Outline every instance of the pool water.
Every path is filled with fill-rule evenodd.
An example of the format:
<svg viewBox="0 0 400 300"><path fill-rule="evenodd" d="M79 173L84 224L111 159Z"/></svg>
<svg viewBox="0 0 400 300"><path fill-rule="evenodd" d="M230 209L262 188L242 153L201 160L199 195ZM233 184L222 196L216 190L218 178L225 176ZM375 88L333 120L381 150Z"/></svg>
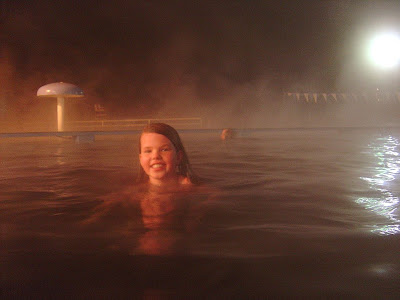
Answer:
<svg viewBox="0 0 400 300"><path fill-rule="evenodd" d="M339 129L315 130L276 130L247 132L231 140L221 141L215 132L183 132L181 136L195 172L205 180L206 184L194 192L162 196L153 201L145 201L136 195L124 202L126 189L133 185L138 168L137 135L97 136L95 142L77 144L66 138L47 137L39 138L5 138L0 140L0 277L0 296L7 299L90 298L188 299L196 297L209 299L282 297L291 298L327 297L397 299L400 295L400 203L400 132L395 130Z"/></svg>

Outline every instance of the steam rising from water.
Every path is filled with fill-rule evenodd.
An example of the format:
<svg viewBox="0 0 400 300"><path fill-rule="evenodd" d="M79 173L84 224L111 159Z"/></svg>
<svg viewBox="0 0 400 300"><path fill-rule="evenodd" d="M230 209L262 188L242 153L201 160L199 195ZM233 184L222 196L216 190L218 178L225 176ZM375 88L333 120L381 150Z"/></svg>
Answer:
<svg viewBox="0 0 400 300"><path fill-rule="evenodd" d="M368 22L367 16L376 11L377 5L350 4L325 1L308 7L295 1L280 4L275 1L245 2L235 1L169 2L145 1L97 1L96 5L80 1L59 2L40 0L33 3L28 1L4 2L0 20L1 57L0 62L0 116L11 123L10 128L16 128L21 120L32 122L52 121L54 117L51 105L35 98L37 88L50 82L63 81L77 84L85 91L86 99L69 104L68 120L93 118L93 103L103 103L111 118L202 117L210 127L273 127L310 126L363 125L368 114L358 108L340 107L318 108L286 106L282 101L282 91L327 92L365 88L371 85L372 78L358 76L364 72L354 61L354 40L360 30L348 31L354 25ZM398 7L382 4L379 13L383 15L383 8L394 15ZM308 11L300 16L297 11Z"/></svg>

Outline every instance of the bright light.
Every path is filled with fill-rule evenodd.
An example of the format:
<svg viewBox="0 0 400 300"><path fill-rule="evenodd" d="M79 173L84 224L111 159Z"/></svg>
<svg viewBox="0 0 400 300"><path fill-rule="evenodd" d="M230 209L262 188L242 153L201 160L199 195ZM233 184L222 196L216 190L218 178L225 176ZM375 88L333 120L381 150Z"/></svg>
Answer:
<svg viewBox="0 0 400 300"><path fill-rule="evenodd" d="M400 63L400 38L396 35L392 33L387 33L376 36L370 43L368 54L372 62L379 67L384 68L390 68L394 67Z"/></svg>

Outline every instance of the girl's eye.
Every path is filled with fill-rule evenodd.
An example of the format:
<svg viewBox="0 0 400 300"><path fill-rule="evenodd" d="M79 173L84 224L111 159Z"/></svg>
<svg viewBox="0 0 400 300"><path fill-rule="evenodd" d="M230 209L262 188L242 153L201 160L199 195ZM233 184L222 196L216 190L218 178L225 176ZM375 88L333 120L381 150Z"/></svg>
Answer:
<svg viewBox="0 0 400 300"><path fill-rule="evenodd" d="M148 149L147 149L142 152L146 153L150 153L152 151Z"/></svg>
<svg viewBox="0 0 400 300"><path fill-rule="evenodd" d="M167 148L164 148L160 150L164 152L166 151L169 151L171 149Z"/></svg>

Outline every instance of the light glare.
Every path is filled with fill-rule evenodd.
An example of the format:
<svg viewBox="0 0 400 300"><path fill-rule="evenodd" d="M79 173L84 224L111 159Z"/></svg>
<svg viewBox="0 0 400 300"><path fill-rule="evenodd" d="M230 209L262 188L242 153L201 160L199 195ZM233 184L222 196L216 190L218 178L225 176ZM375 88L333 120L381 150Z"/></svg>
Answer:
<svg viewBox="0 0 400 300"><path fill-rule="evenodd" d="M382 34L377 36L371 41L369 49L369 57L374 64L382 68L392 68L398 65L400 61L400 38L396 35L391 33Z"/></svg>

